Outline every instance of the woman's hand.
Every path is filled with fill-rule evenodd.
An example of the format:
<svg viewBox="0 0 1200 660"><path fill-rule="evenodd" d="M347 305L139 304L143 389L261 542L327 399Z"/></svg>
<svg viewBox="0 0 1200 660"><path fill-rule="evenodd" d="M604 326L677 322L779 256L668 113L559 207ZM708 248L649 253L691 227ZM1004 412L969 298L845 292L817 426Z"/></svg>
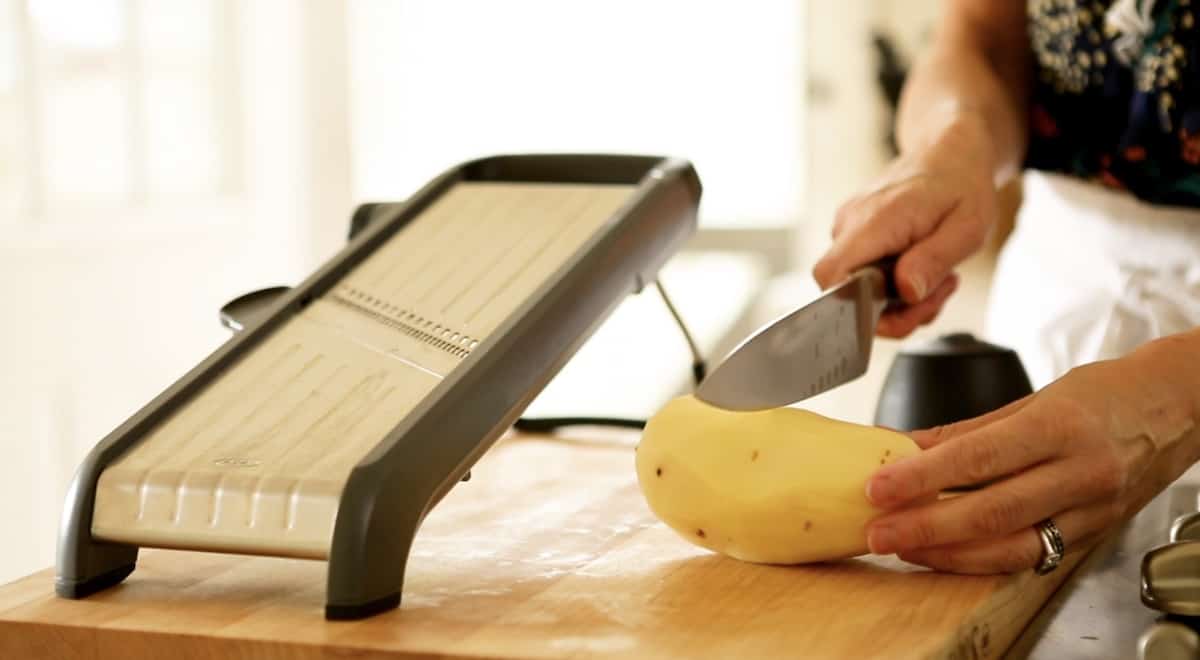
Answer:
<svg viewBox="0 0 1200 660"><path fill-rule="evenodd" d="M834 244L815 266L812 274L823 289L839 282L857 268L885 256L900 255L895 271L898 289L908 308L883 316L878 327L878 334L900 338L934 319L958 284L953 269L983 245L997 215L997 201L993 175L994 166L987 129L981 117L966 112L938 125L935 138L896 159L870 189L845 203L838 211L833 229Z"/></svg>
<svg viewBox="0 0 1200 660"><path fill-rule="evenodd" d="M982 417L912 435L925 452L879 469L866 485L869 500L888 511L868 524L868 543L872 551L944 571L964 573L1012 572L1036 566L1043 553L1034 525L1051 517L1060 529L1068 551L1082 547L1128 515L1132 515L1200 457L1200 434L1196 426L1195 380L1197 332L1187 340L1178 336L1148 344L1126 358L1087 365L1073 370L1039 392ZM944 488L989 483L963 495L931 500Z"/></svg>

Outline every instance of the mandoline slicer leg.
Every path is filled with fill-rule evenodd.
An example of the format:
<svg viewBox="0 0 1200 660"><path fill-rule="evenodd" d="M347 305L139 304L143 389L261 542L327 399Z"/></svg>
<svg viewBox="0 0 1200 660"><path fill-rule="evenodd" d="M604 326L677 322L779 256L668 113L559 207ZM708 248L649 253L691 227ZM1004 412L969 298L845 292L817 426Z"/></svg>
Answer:
<svg viewBox="0 0 1200 660"><path fill-rule="evenodd" d="M429 502L429 492L413 487L410 481L393 474L386 477L369 470L356 469L344 487L335 525L328 565L325 617L331 620L350 620L366 618L399 606L410 548Z"/></svg>
<svg viewBox="0 0 1200 660"><path fill-rule="evenodd" d="M134 570L139 547L100 541L91 536L91 527L95 497L95 487L100 472L99 461L94 453L86 459L73 480L66 498L66 509L61 520L58 540L55 591L61 597L75 599L82 598L119 583Z"/></svg>

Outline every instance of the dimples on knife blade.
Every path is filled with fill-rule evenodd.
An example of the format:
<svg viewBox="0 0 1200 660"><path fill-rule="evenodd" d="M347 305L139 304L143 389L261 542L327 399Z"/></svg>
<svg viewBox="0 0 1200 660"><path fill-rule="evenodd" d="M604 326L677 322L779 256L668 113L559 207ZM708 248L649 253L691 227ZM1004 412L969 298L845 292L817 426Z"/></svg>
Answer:
<svg viewBox="0 0 1200 660"><path fill-rule="evenodd" d="M879 286L875 278L863 276L854 278L810 304L774 322L733 351L730 355L696 391L698 397L720 407L741 410L754 410L787 405L821 393L862 375L867 367L875 326L883 304L878 293Z"/></svg>

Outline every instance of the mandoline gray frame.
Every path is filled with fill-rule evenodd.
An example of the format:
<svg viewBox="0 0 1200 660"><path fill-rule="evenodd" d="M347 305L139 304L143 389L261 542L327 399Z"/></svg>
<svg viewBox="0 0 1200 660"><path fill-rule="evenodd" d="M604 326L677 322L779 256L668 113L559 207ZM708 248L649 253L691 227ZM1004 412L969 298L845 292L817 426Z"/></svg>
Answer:
<svg viewBox="0 0 1200 660"><path fill-rule="evenodd" d="M410 545L424 517L492 445L623 298L655 279L658 270L695 230L701 185L694 168L686 161L656 157L600 154L532 154L498 156L467 162L440 175L403 203L363 205L354 215L350 243L301 284L281 295L259 320L236 335L98 443L81 464L68 491L59 533L56 591L63 598L82 598L120 582L134 570L139 547L95 539L91 533L96 485L102 471L288 319L325 291L459 181L492 181L631 184L638 188L605 226L412 411L357 463L342 491L328 561L325 615L331 619L358 619L399 606Z"/></svg>

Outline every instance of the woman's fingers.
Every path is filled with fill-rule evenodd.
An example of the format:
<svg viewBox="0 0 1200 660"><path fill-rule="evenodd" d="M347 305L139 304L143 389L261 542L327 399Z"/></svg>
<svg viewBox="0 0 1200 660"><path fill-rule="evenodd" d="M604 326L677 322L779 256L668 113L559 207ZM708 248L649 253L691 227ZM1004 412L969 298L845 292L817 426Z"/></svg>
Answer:
<svg viewBox="0 0 1200 660"><path fill-rule="evenodd" d="M868 546L875 554L887 554L1003 536L1027 527L1058 512L1097 501L1111 494L1112 485L1090 475L1088 458L1079 458L1043 464L981 490L884 515L872 521L867 527Z"/></svg>
<svg viewBox="0 0 1200 660"><path fill-rule="evenodd" d="M898 282L903 281L910 282L920 289L927 291L950 276L954 269L978 250L984 243L991 224L989 219L980 217L980 211L961 199L933 229L927 236L922 237L906 250L897 262L895 274Z"/></svg>
<svg viewBox="0 0 1200 660"><path fill-rule="evenodd" d="M949 296L957 289L959 278L953 273L939 285L935 291L923 300L915 304L881 317L877 329L877 334L887 337L896 338L902 338L908 335L919 326L932 322L940 312Z"/></svg>
<svg viewBox="0 0 1200 660"><path fill-rule="evenodd" d="M1047 460L1059 453L1062 442L1058 435L1040 427L1038 416L1009 415L996 422L936 445L921 453L895 462L877 470L867 482L867 497L876 507L894 508L922 497L934 495L947 488L986 482Z"/></svg>
<svg viewBox="0 0 1200 660"><path fill-rule="evenodd" d="M927 449L998 421L1011 415L1020 410L1032 400L1032 396L1026 396L995 410L980 416L954 423L931 428L912 431L910 435L916 444L923 449Z"/></svg>
<svg viewBox="0 0 1200 660"><path fill-rule="evenodd" d="M928 177L917 175L897 181L853 200L840 209L835 224L833 245L813 269L814 277L822 287L829 287L841 281L855 269L884 256L899 255L894 275L896 286L908 308L883 316L877 327L877 334L899 339L935 319L959 283L952 270L981 246L989 225L976 210L980 204L963 202L962 195L943 188Z"/></svg>
<svg viewBox="0 0 1200 660"><path fill-rule="evenodd" d="M955 196L931 186L927 178L918 176L892 183L850 203L838 211L836 239L826 254L813 268L814 277L822 287L828 287L844 279L855 269L886 256L900 254L930 233L954 207ZM899 271L896 283L902 297L908 304L915 304L924 299L941 280L916 282L905 279Z"/></svg>
<svg viewBox="0 0 1200 660"><path fill-rule="evenodd" d="M1031 526L998 538L899 552L898 556L905 561L941 571L966 574L988 574L1017 572L1035 567L1044 555L1039 533ZM1070 510L1050 516L1062 534L1067 554L1085 546L1103 533L1114 520L1109 504L1099 504Z"/></svg>

